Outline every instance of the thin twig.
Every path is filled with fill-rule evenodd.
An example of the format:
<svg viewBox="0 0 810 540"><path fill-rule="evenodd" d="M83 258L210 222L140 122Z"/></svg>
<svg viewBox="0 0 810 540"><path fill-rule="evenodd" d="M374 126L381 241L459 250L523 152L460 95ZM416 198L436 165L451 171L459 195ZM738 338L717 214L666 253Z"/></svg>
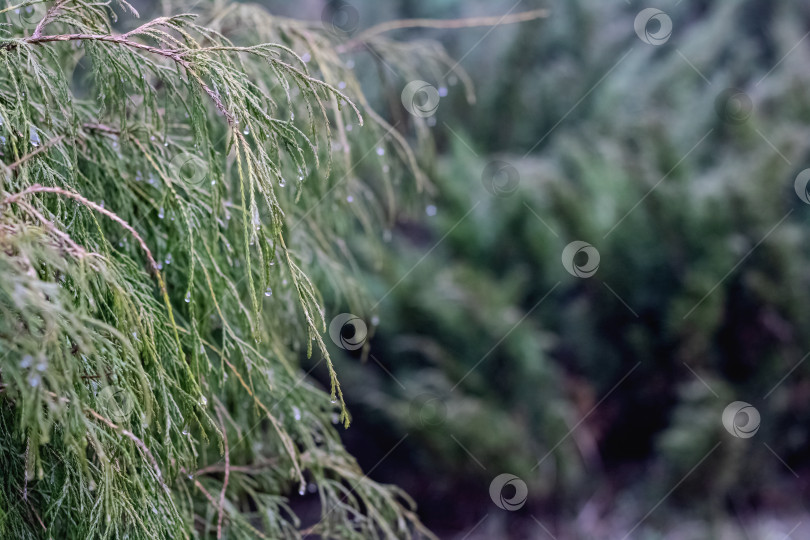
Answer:
<svg viewBox="0 0 810 540"><path fill-rule="evenodd" d="M88 253L84 248L79 245L66 233L60 230L49 220L25 201L18 201L18 205L25 211L29 213L42 223L49 230L56 236L64 241L73 252L73 254L76 258L81 259L85 257Z"/></svg>
<svg viewBox="0 0 810 540"><path fill-rule="evenodd" d="M275 460L267 460L248 466L229 465L228 467L231 472L238 472L248 474L258 474L262 471L269 468L274 468L278 466L278 462ZM225 465L209 465L211 466L204 467L194 472L194 477L208 474L216 474L225 472Z"/></svg>
<svg viewBox="0 0 810 540"><path fill-rule="evenodd" d="M119 426L89 407L85 407L86 411L96 418L104 423L109 427L119 432L134 442L141 451L151 462L153 467L154 467L157 478L166 492L169 493L169 487L163 482L162 473L158 463L154 456L144 442L130 431Z"/></svg>
<svg viewBox="0 0 810 540"><path fill-rule="evenodd" d="M154 272L159 276L159 271L158 266L150 250L144 240L134 228L127 222L116 214L77 193L56 187L47 187L39 184L35 184L24 190L9 196L0 203L0 205L6 205L17 202L20 199L32 193L55 193L76 200L86 206L105 215L120 225L130 233L139 243L142 249L145 253Z"/></svg>
<svg viewBox="0 0 810 540"><path fill-rule="evenodd" d="M8 165L8 169L14 170L22 164L37 155L45 151L51 147L57 144L64 139L63 134L53 139L50 139L41 146L32 152L23 156L18 160Z"/></svg>
<svg viewBox="0 0 810 540"><path fill-rule="evenodd" d="M46 25L54 18L56 14L63 5L70 0L60 0L55 4L49 8L43 17L37 25L31 37L40 37L42 34Z"/></svg>
<svg viewBox="0 0 810 540"><path fill-rule="evenodd" d="M87 41L95 41L112 43L121 45L131 48L146 51L172 60L185 69L198 83L214 102L216 106L222 113L231 127L235 124L234 118L225 106L221 99L204 81L189 62L182 58L182 51L174 49L166 49L133 41L127 38L127 34L121 35L89 34L61 34L57 35L33 36L23 40L29 44L38 44L52 42ZM6 44L6 48L14 47L14 42Z"/></svg>
<svg viewBox="0 0 810 540"><path fill-rule="evenodd" d="M213 506L217 506L216 502L213 497L204 487L199 481L196 477L194 480L194 485L201 491L211 504ZM266 540L268 537L263 534L258 530L248 523L242 523L246 526L252 530L250 531L258 537Z"/></svg>
<svg viewBox="0 0 810 540"><path fill-rule="evenodd" d="M547 17L550 12L546 9L537 9L516 14L504 16L481 17L454 19L409 19L389 21L375 25L360 33L356 37L337 47L336 52L341 53L346 52L380 34L399 29L412 28L455 29L486 26L491 27L529 21Z"/></svg>
<svg viewBox="0 0 810 540"><path fill-rule="evenodd" d="M222 429L224 445L225 462L224 479L222 488L220 493L217 526L217 539L220 540L222 537L222 523L224 515L225 495L229 480L230 468L229 446L226 427L222 417L221 406L216 408L217 416L221 425Z"/></svg>

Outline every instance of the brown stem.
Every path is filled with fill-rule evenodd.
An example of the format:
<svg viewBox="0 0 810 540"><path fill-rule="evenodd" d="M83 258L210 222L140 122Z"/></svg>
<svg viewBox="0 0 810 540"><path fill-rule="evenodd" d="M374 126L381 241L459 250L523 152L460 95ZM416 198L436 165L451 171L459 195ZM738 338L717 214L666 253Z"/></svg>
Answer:
<svg viewBox="0 0 810 540"><path fill-rule="evenodd" d="M224 445L225 461L224 479L222 488L220 492L217 527L217 539L220 540L222 537L222 523L224 515L225 495L229 480L230 466L229 445L227 435L227 430L223 420L221 411L222 407L217 407L216 412L222 428Z"/></svg>
<svg viewBox="0 0 810 540"><path fill-rule="evenodd" d="M41 146L32 152L22 157L18 160L8 165L8 169L14 170L18 167L23 163L29 160L40 153L44 152L49 148L55 145L64 139L64 136L60 136L49 140Z"/></svg>
<svg viewBox="0 0 810 540"><path fill-rule="evenodd" d="M46 187L39 184L35 184L24 190L9 196L0 203L0 206L11 204L28 195L34 193L55 193L76 200L82 204L108 217L120 225L126 230L138 241L140 246L145 253L149 261L151 267L158 277L160 277L158 266L143 238L138 233L132 226L116 214L102 207L77 193L56 187Z"/></svg>
<svg viewBox="0 0 810 540"><path fill-rule="evenodd" d="M28 44L37 44L55 42L84 41L95 41L112 43L152 53L170 59L187 70L214 102L216 106L223 114L230 125L234 126L234 119L223 103L221 99L203 80L199 74L195 71L190 63L182 57L182 52L175 49L166 49L142 43L128 39L128 35L84 34L79 33L75 34L68 34L37 36L32 36L23 40ZM140 28L147 27L148 23Z"/></svg>
<svg viewBox="0 0 810 540"><path fill-rule="evenodd" d="M60 0L49 9L37 25L32 35L32 37L36 38L41 36L43 32L46 25L54 18L56 14L61 8L68 0Z"/></svg>
<svg viewBox="0 0 810 540"><path fill-rule="evenodd" d="M145 443L131 432L130 431L119 426L90 408L86 408L86 411L112 429L117 431L128 438L133 441L142 452L151 462L155 470L156 475L159 481L168 494L169 490L163 480L161 470L157 461Z"/></svg>
<svg viewBox="0 0 810 540"><path fill-rule="evenodd" d="M362 32L352 39L335 48L338 53L344 53L380 34L399 29L410 28L420 28L453 29L486 26L490 27L529 21L547 17L550 12L546 9L537 9L516 14L501 16L467 18L446 20L428 19L409 19L389 21L375 25Z"/></svg>

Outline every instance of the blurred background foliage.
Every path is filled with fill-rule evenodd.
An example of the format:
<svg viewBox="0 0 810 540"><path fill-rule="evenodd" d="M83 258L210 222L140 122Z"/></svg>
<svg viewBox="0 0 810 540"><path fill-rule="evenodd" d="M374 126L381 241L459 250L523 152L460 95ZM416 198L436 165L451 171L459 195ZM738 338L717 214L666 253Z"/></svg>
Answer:
<svg viewBox="0 0 810 540"><path fill-rule="evenodd" d="M382 20L415 17L452 18L491 15L547 6L551 15L545 20L490 29L400 31L396 37L439 39L472 77L478 99L472 106L454 79L426 81L447 89L431 127L439 152L431 173L437 194L400 215L393 232L381 232L388 245L381 262L361 235L353 242L354 252L365 253L365 278L379 303L362 316L373 330L367 351L344 355L337 363L355 423L342 436L371 477L398 484L416 498L424 522L442 537L491 538L620 538L633 526L632 538L783 538L806 516L810 385L805 355L808 350L809 208L794 193L794 179L809 163L810 4L753 0L640 3L620 0L550 0L546 2L355 1L362 29ZM390 120L404 117L398 94L405 83L372 52L358 51L356 63L360 78L380 90L375 104ZM489 498L488 484L503 471L515 474L529 484L529 502L515 514L499 510ZM748 401L760 411L763 425L753 439L735 439L722 428L721 411L734 400ZM637 12L649 6L662 8L673 20L673 36L661 47L643 43L633 31ZM562 248L577 239L597 247L602 263L591 279L572 278L561 265ZM519 188L508 196L494 197L482 183L483 168L495 158L512 165L519 174ZM308 7L278 4L272 8L300 16Z"/></svg>

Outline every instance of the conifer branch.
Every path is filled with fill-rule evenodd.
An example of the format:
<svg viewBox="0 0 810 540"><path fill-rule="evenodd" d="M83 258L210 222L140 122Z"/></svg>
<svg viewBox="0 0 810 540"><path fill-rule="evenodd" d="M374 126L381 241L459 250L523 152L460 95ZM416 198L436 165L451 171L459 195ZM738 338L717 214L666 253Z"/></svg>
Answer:
<svg viewBox="0 0 810 540"><path fill-rule="evenodd" d="M181 66L197 81L200 86L209 96L231 126L236 124L233 116L223 103L220 97L203 80L188 61L182 58L181 50L167 49L146 44L131 40L125 37L129 34L120 35L90 34L61 34L57 35L33 36L22 40L29 44L38 44L54 42L87 41L92 41L112 43L138 50L142 50L171 60ZM5 45L8 48L13 46L13 41Z"/></svg>
<svg viewBox="0 0 810 540"><path fill-rule="evenodd" d="M49 140L32 152L21 157L21 158L7 166L10 170L14 170L27 161L39 154L47 150L51 147L57 144L63 140L65 136L59 136Z"/></svg>
<svg viewBox="0 0 810 540"><path fill-rule="evenodd" d="M0 206L5 206L16 202L20 199L28 195L35 193L55 193L73 199L90 208L98 212L103 214L120 225L126 230L135 238L146 255L151 268L160 281L162 290L166 290L160 275L159 267L146 243L139 233L131 226L127 222L111 211L76 193L57 187L47 187L35 184L22 191L12 195L10 195L0 202Z"/></svg>
<svg viewBox="0 0 810 540"><path fill-rule="evenodd" d="M544 8L503 16L479 17L441 20L437 19L408 19L389 21L375 25L361 32L357 36L336 48L339 53L347 52L381 34L400 29L413 28L452 29L469 28L486 26L492 27L530 21L548 17L550 11Z"/></svg>

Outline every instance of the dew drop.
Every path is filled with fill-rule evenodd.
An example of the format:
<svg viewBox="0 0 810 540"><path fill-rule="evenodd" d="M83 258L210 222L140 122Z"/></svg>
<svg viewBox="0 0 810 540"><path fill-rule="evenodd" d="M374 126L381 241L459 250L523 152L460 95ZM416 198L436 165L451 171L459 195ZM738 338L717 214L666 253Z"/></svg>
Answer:
<svg viewBox="0 0 810 540"><path fill-rule="evenodd" d="M30 367L33 359L31 355L25 355L21 360L19 364L19 365L22 369L26 369Z"/></svg>
<svg viewBox="0 0 810 540"><path fill-rule="evenodd" d="M303 496L305 492L305 488L303 487L301 487L298 492L298 493L300 493L298 494Z"/></svg>
<svg viewBox="0 0 810 540"><path fill-rule="evenodd" d="M266 297L268 297L272 296L272 291L271 287L267 287L267 288L264 294L265 294Z"/></svg>
<svg viewBox="0 0 810 540"><path fill-rule="evenodd" d="M41 142L39 135L34 127L31 127L29 131L29 136L31 145L35 147L39 146Z"/></svg>
<svg viewBox="0 0 810 540"><path fill-rule="evenodd" d="M425 210L426 214L431 217L436 215L437 213L437 209L435 205L428 205Z"/></svg>
<svg viewBox="0 0 810 540"><path fill-rule="evenodd" d="M346 197L347 202L352 203L354 199L352 195L350 195Z"/></svg>
<svg viewBox="0 0 810 540"><path fill-rule="evenodd" d="M171 264L172 260L172 256L170 252L168 255L167 253L165 260L165 264L167 265Z"/></svg>
<svg viewBox="0 0 810 540"><path fill-rule="evenodd" d="M442 86L441 85L438 89L438 93L440 97L446 97L448 94L448 90L446 87Z"/></svg>
<svg viewBox="0 0 810 540"><path fill-rule="evenodd" d="M206 406L208 401L206 397L205 396L201 396L200 399L200 405L205 406Z"/></svg>
<svg viewBox="0 0 810 540"><path fill-rule="evenodd" d="M301 412L299 408L295 406L293 406L293 414L296 421L300 421L301 419Z"/></svg>
<svg viewBox="0 0 810 540"><path fill-rule="evenodd" d="M44 372L47 368L47 363L44 361L40 361L37 365L36 367L37 371L42 372Z"/></svg>
<svg viewBox="0 0 810 540"><path fill-rule="evenodd" d="M341 89L341 90L346 88L346 82L344 81L340 81L338 84L338 88Z"/></svg>
<svg viewBox="0 0 810 540"><path fill-rule="evenodd" d="M283 188L284 187L286 186L286 179L284 179L283 177L279 179L279 186Z"/></svg>
<svg viewBox="0 0 810 540"><path fill-rule="evenodd" d="M191 299L191 295L190 292L187 292L185 297L185 301L186 303L190 303Z"/></svg>
<svg viewBox="0 0 810 540"><path fill-rule="evenodd" d="M243 132L244 135L249 135L249 128L245 128Z"/></svg>
<svg viewBox="0 0 810 540"><path fill-rule="evenodd" d="M159 219L163 219L165 216L165 211L163 207L162 206L159 210L158 217Z"/></svg>
<svg viewBox="0 0 810 540"><path fill-rule="evenodd" d="M382 156L386 153L385 152L384 148L380 147L377 147L376 152L378 156Z"/></svg>

